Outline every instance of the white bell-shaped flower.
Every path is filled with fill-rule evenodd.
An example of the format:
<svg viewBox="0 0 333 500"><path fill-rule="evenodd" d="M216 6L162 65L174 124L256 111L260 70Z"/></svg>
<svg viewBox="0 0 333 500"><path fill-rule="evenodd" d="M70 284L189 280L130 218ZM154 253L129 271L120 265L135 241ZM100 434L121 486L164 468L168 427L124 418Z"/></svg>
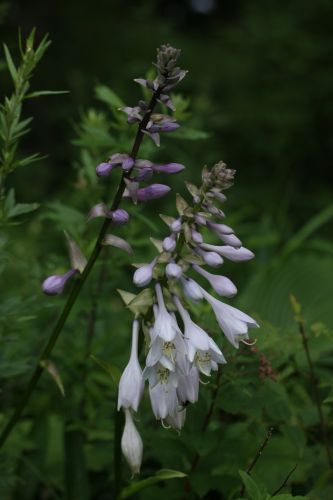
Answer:
<svg viewBox="0 0 333 500"><path fill-rule="evenodd" d="M142 372L138 359L138 344L139 322L134 319L132 331L132 343L130 359L122 375L119 383L118 400L118 411L121 407L126 408L131 408L136 411L137 411L141 398L144 387Z"/></svg>
<svg viewBox="0 0 333 500"><path fill-rule="evenodd" d="M161 287L158 282L155 287L158 304L158 308L154 307L155 321L153 328L153 338L157 338L155 337L158 336L167 342L172 341L175 337L176 333L181 333L176 320L167 310L165 306Z"/></svg>
<svg viewBox="0 0 333 500"><path fill-rule="evenodd" d="M229 305L223 303L211 295L202 288L202 292L205 298L212 308L218 323L227 338L232 345L237 348L239 347L239 341L243 339L248 339L248 328L253 327L258 328L259 326L255 320L241 311Z"/></svg>

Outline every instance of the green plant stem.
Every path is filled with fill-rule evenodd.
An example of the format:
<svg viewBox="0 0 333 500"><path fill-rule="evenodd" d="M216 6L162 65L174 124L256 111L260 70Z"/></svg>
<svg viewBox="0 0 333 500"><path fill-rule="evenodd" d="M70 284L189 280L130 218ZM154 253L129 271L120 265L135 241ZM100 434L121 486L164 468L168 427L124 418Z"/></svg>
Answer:
<svg viewBox="0 0 333 500"><path fill-rule="evenodd" d="M326 424L323 412L322 407L321 401L319 393L317 380L314 369L314 365L311 356L308 344L308 340L305 331L303 319L300 317L296 317L296 319L301 337L309 368L310 374L311 383L313 390L316 405L319 418L322 437L324 446L326 451L328 463L332 473L333 473L333 458L330 446L329 441Z"/></svg>
<svg viewBox="0 0 333 500"><path fill-rule="evenodd" d="M74 284L65 305L44 349L43 349L36 367L33 373L26 389L13 415L3 430L0 436L0 449L9 436L12 430L18 421L32 394L44 370L42 363L51 353L57 340L78 297L103 247L103 240L112 222L110 219L105 219L103 223L94 248L90 256L84 271ZM134 159L136 158L143 138L143 131L148 123L161 91L157 90L153 95L148 107L148 110L139 125L138 129L130 155ZM119 206L126 186L125 179L129 177L130 172L124 172L121 179L110 210L116 210Z"/></svg>

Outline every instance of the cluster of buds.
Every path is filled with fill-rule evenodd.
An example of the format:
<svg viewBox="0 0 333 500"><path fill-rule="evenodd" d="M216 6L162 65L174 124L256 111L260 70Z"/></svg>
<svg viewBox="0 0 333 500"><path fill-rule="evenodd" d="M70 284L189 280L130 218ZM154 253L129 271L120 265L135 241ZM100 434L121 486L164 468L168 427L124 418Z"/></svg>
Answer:
<svg viewBox="0 0 333 500"><path fill-rule="evenodd" d="M235 172L227 167L222 161L209 170L205 167L202 173L202 184L200 188L191 183L186 184L192 199L190 204L178 194L177 199L178 217L161 216L171 232L163 241L152 240L159 253L150 263L138 265L132 281L139 287L148 287L126 303L136 316L133 326L131 358L120 379L118 402L118 408L137 411L143 392L144 381L148 381L150 399L153 413L164 424L180 430L184 424L188 404L198 401L200 377L208 376L226 361L220 348L210 335L192 320L187 308L187 301L198 302L204 300L210 304L219 325L228 341L237 349L240 342L251 345L247 329L259 326L254 319L241 311L217 299L195 280L195 275L206 280L217 295L230 298L238 292L230 278L206 271L205 265L216 268L222 265L225 258L234 262L248 261L255 255L244 246L231 227L218 221L225 219L225 214L216 203L223 203L227 200L223 191L232 185ZM141 369L138 358L138 337L140 329L144 334L146 349L145 369ZM205 243L203 233L211 232L222 241L222 246Z"/></svg>
<svg viewBox="0 0 333 500"><path fill-rule="evenodd" d="M157 103L162 103L172 110L175 109L168 93L174 87L183 79L187 72L175 66L181 51L168 45L163 45L157 51L157 60L155 64L157 71L156 80L134 79L140 84L148 88L152 93L152 97L150 103L140 100L137 106L120 108L128 115L128 124L138 123L138 134L145 134L151 137L158 146L160 142L160 132L171 132L180 126L171 115L153 114L153 109ZM108 177L115 168L121 168L124 174L124 180L126 187L123 193L123 198L130 198L134 203L143 202L165 196L171 190L167 184L155 183L143 186L139 183L150 181L154 174L175 174L180 172L185 168L182 164L173 162L161 164L154 163L149 160L136 158L138 150L133 147L131 154L123 153L115 153L96 167L96 174L100 177ZM77 244L71 239L69 244L72 269L63 274L49 276L44 281L41 288L46 295L60 295L64 290L67 282L74 276L83 272L87 262ZM90 210L87 220L102 217L110 220L110 225L117 226L127 223L129 219L129 215L126 210L119 208L112 210L104 203L99 203ZM108 234L104 237L102 244L115 246L131 253L131 247L126 241L112 234Z"/></svg>

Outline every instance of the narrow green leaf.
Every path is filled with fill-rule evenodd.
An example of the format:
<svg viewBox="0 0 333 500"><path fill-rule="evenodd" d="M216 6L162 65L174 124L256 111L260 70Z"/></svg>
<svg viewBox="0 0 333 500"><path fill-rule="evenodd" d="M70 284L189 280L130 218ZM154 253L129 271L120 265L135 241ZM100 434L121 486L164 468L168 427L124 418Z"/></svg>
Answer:
<svg viewBox="0 0 333 500"><path fill-rule="evenodd" d="M161 470L157 471L155 475L145 479L138 481L134 482L127 487L122 490L119 496L119 499L122 500L130 497L136 493L148 487L158 483L162 481L172 479L183 478L187 475L179 471L172 470L166 469Z"/></svg>
<svg viewBox="0 0 333 500"><path fill-rule="evenodd" d="M11 75L14 82L18 81L17 80L17 71L13 61L9 50L6 44L4 44L4 50L7 64Z"/></svg>
<svg viewBox="0 0 333 500"><path fill-rule="evenodd" d="M8 217L11 218L24 214L29 213L37 209L40 205L37 203L26 204L24 203L19 203L14 206L10 209L8 213Z"/></svg>
<svg viewBox="0 0 333 500"><path fill-rule="evenodd" d="M64 90L54 91L48 90L45 90L41 91L36 91L26 95L25 98L26 99L34 98L42 96L53 95L63 94L67 94L71 91Z"/></svg>
<svg viewBox="0 0 333 500"><path fill-rule="evenodd" d="M47 359L41 361L40 364L50 375L55 382L61 393L64 398L65 396L65 392L63 384L59 373L55 364L51 361Z"/></svg>

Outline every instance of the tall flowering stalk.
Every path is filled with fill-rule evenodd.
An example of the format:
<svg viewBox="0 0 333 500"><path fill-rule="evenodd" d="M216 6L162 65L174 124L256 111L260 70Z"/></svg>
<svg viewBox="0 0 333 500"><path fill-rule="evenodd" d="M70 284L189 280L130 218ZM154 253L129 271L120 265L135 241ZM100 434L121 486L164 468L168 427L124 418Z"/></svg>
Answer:
<svg viewBox="0 0 333 500"><path fill-rule="evenodd" d="M133 357L133 344L130 361L121 378L119 388L118 407L123 407L128 413L129 409L137 411L144 381L148 381L149 393L153 413L157 419L176 429L181 429L185 421L187 404L198 401L200 377L207 376L218 369L218 365L226 363L223 353L213 338L200 326L193 321L187 309L187 303L205 300L209 303L219 325L227 340L237 349L240 342L249 343L248 328L257 328L258 324L252 317L216 298L196 281L196 276L205 278L216 294L222 297L233 297L237 292L236 287L229 278L206 270L205 266L216 268L222 265L225 258L234 262L248 261L255 255L244 247L232 228L224 223L225 215L219 205L227 201L223 191L232 186L235 171L228 168L223 162L218 162L210 171L206 166L202 173L202 184L200 188L191 183L186 184L192 199L190 204L178 195L177 200L178 217L161 216L171 231L163 241L154 241L158 254L151 262L140 266L134 273L133 281L138 286L147 288L127 305L137 314L133 325L136 346L140 320L140 329L145 338L146 352L145 369L140 371L137 348ZM202 234L203 230L211 232L220 239L222 244L214 245L205 242ZM143 302L150 307L140 317L140 296L147 299Z"/></svg>
<svg viewBox="0 0 333 500"><path fill-rule="evenodd" d="M106 177L116 168L121 168L122 174L120 182L111 206L101 203L92 208L88 216L88 220L97 217L103 217L104 221L102 225L93 250L88 260L84 257L83 253L74 241L68 236L68 242L71 265L71 269L63 275L54 275L45 279L42 285L43 292L49 295L59 295L64 291L69 280L75 280L71 289L66 303L45 347L40 356L39 361L16 410L0 435L0 447L3 445L20 417L46 365L45 361L49 357L85 282L101 252L104 245L113 245L128 252L132 251L130 245L124 240L115 235L109 233L110 228L126 223L129 218L127 211L119 207L122 200L128 198L135 203L144 202L166 195L170 189L168 185L148 182L154 173L174 174L183 170L184 166L176 163L155 164L148 160L137 158L143 138L147 135L158 145L160 144L160 133L171 132L180 126L170 115L153 113L158 103L162 103L170 109L175 109L168 93L186 76L186 71L181 69L176 64L181 51L168 45L162 45L157 52L156 68L157 74L155 80L136 79L138 83L148 88L151 92L151 98L149 102L141 100L136 106L121 108L128 115L128 124L137 124L137 131L132 149L129 153L120 152L112 155L97 166L96 172L99 177ZM124 440L128 450L128 439ZM127 423L132 418L127 415ZM129 436L136 434L130 431Z"/></svg>

